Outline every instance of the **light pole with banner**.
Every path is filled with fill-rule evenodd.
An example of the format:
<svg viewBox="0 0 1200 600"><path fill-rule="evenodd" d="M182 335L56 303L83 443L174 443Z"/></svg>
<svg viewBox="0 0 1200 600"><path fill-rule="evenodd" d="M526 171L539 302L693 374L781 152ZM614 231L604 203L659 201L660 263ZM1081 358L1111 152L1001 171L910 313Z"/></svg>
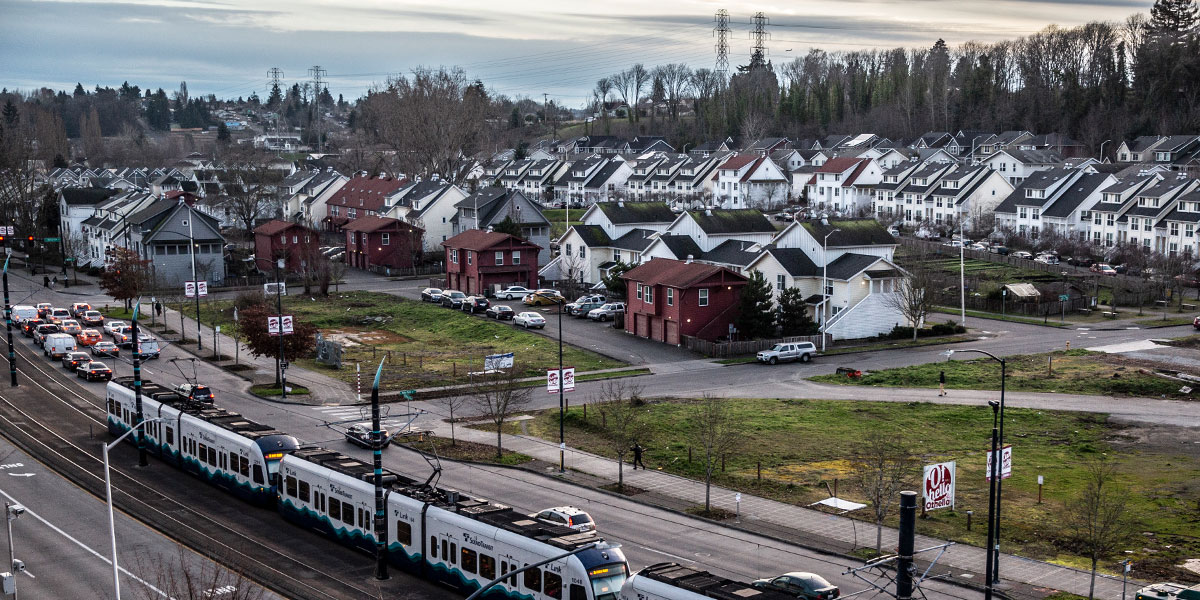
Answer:
<svg viewBox="0 0 1200 600"><path fill-rule="evenodd" d="M192 281L195 288L195 299L197 330L197 349L202 350L202 337L200 333L201 322L200 317L200 297L201 293L200 284L197 277L196 256L196 246L193 231L193 227L192 222L196 215L188 205L181 198L181 204L185 207L188 212L187 224L188 228L189 245L191 250L191 259ZM206 291L206 281L205 283L205 293Z"/></svg>
<svg viewBox="0 0 1200 600"><path fill-rule="evenodd" d="M287 365L284 352L284 316L282 312L282 305L281 301L282 293L282 272L285 267L285 260L281 258L276 261L277 271L276 291L277 303L279 347L278 366L279 370L281 390L281 399L287 399L286 373Z"/></svg>
<svg viewBox="0 0 1200 600"><path fill-rule="evenodd" d="M827 255L827 244L829 236L840 231L840 229L834 229L824 235L822 259L823 264L822 287L822 306L820 330L822 337L821 351L825 351L827 333L826 330L829 308L829 304L832 300L832 294L828 293L828 287L827 268L828 264Z"/></svg>
<svg viewBox="0 0 1200 600"><path fill-rule="evenodd" d="M116 535L110 471L109 453L111 449L115 447L125 438L136 431L140 430L151 423L162 422L163 418L156 418L148 420L141 421L110 443L102 444L103 465L110 538L111 555L110 559L113 575L114 597L117 600L121 599Z"/></svg>

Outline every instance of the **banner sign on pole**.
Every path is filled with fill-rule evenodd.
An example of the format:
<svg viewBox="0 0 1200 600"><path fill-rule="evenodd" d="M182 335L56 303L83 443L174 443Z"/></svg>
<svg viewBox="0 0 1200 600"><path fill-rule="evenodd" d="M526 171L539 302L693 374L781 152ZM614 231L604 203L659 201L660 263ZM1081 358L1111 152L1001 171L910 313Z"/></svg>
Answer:
<svg viewBox="0 0 1200 600"><path fill-rule="evenodd" d="M289 335L294 333L293 322L293 315L282 315L282 333L285 335Z"/></svg>
<svg viewBox="0 0 1200 600"><path fill-rule="evenodd" d="M198 281L197 284L197 289L200 297L206 297L208 294L207 285L207 281Z"/></svg>
<svg viewBox="0 0 1200 600"><path fill-rule="evenodd" d="M197 282L193 281L185 281L185 296L188 298L192 298L196 296L198 291L200 297L207 297L207 281L201 281Z"/></svg>
<svg viewBox="0 0 1200 600"><path fill-rule="evenodd" d="M567 367L562 370L562 391L567 392L574 391L575 387L575 367ZM559 371L556 369L550 369L547 373L547 389L548 393L555 393L559 392Z"/></svg>
<svg viewBox="0 0 1200 600"><path fill-rule="evenodd" d="M1011 477L1012 471L1012 445L1005 445L1001 451L1001 463L1000 467L1001 473L1001 479L1006 479ZM992 453L989 449L987 452L987 463L986 480L991 480L993 470L992 457Z"/></svg>
<svg viewBox="0 0 1200 600"><path fill-rule="evenodd" d="M275 336L279 335L280 327L280 316L267 316L268 327L268 331L269 335Z"/></svg>
<svg viewBox="0 0 1200 600"><path fill-rule="evenodd" d="M559 373L557 369L551 369L547 371L547 389L548 393L557 393L559 390L559 380L558 382Z"/></svg>
<svg viewBox="0 0 1200 600"><path fill-rule="evenodd" d="M485 357L484 371L490 371L501 369L512 368L514 364L514 353L507 353L501 354L489 355Z"/></svg>
<svg viewBox="0 0 1200 600"><path fill-rule="evenodd" d="M954 461L924 466L923 487L924 507L925 511L943 508L949 508L953 509L955 500L956 470Z"/></svg>
<svg viewBox="0 0 1200 600"><path fill-rule="evenodd" d="M569 392L575 390L575 367L568 367L563 370L562 376L564 391Z"/></svg>

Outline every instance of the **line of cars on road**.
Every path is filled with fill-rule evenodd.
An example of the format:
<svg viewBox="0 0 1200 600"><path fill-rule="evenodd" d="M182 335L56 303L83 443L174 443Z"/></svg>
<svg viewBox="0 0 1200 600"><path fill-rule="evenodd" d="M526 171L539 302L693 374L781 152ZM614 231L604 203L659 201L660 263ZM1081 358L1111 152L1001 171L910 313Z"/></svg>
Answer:
<svg viewBox="0 0 1200 600"><path fill-rule="evenodd" d="M35 305L14 305L10 311L13 324L52 360L60 361L63 367L75 373L77 377L91 381L112 379L112 370L108 365L95 359L101 357L117 359L120 354L120 347L132 347L132 327L122 321L107 319L87 303L74 303L70 309L52 306L49 302ZM160 343L151 336L139 332L139 352L143 358L158 358L161 351ZM111 339L105 340L102 335L106 335Z"/></svg>
<svg viewBox="0 0 1200 600"><path fill-rule="evenodd" d="M585 295L570 303L557 291L552 289L541 289L533 290L519 286L510 286L495 293L496 299L511 300L520 297L526 306L550 306L562 304L564 313L579 318L586 317L595 321L609 321L625 313L625 304L621 302L607 302L605 296L595 294ZM473 314L480 314L496 320L510 320L516 326L539 329L545 328L546 319L539 313L530 311L518 312L505 305L499 304L482 295L469 296L460 291L429 287L420 291L420 299L425 302L432 302L448 308L457 309Z"/></svg>

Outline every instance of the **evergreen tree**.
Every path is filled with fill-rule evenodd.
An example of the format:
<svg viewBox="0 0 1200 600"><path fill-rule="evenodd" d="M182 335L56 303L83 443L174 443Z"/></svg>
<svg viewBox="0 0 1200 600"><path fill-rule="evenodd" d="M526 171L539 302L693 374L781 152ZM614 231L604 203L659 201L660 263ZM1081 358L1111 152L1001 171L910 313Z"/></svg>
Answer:
<svg viewBox="0 0 1200 600"><path fill-rule="evenodd" d="M751 271L749 284L742 288L739 301L739 313L735 321L736 326L742 339L750 339L768 337L772 336L774 332L774 314L772 309L771 288L762 273L758 271Z"/></svg>
<svg viewBox="0 0 1200 600"><path fill-rule="evenodd" d="M1175 37L1185 36L1195 33L1197 21L1197 7L1194 0L1157 0L1152 8L1149 26L1152 33L1157 36L1165 35Z"/></svg>
<svg viewBox="0 0 1200 600"><path fill-rule="evenodd" d="M506 233L519 238L522 237L522 233L520 225L509 215L504 218L501 222L493 226L493 232Z"/></svg>
<svg viewBox="0 0 1200 600"><path fill-rule="evenodd" d="M17 124L19 120L19 111L10 98L6 100L2 113L5 124L11 126Z"/></svg>
<svg viewBox="0 0 1200 600"><path fill-rule="evenodd" d="M510 114L509 125L511 129L516 129L521 127L522 121L518 109L514 106Z"/></svg>
<svg viewBox="0 0 1200 600"><path fill-rule="evenodd" d="M82 97L87 95L86 91L83 87L81 83L77 83L73 93L73 97Z"/></svg>
<svg viewBox="0 0 1200 600"><path fill-rule="evenodd" d="M231 136L230 131L226 124L223 121L218 124L217 137L217 142L227 143L231 141Z"/></svg>
<svg viewBox="0 0 1200 600"><path fill-rule="evenodd" d="M782 331L782 336L791 336L814 335L818 332L818 327L808 312L803 294L798 287L790 287L781 292L778 303L776 320Z"/></svg>
<svg viewBox="0 0 1200 600"><path fill-rule="evenodd" d="M618 300L625 300L627 293L627 286L625 280L621 279L621 275L627 272L635 266L619 260L614 266L610 267L608 274L602 276L602 280L608 292L611 299Z"/></svg>
<svg viewBox="0 0 1200 600"><path fill-rule="evenodd" d="M277 109L283 100L281 89L277 83L272 85L272 88L266 105L273 110Z"/></svg>

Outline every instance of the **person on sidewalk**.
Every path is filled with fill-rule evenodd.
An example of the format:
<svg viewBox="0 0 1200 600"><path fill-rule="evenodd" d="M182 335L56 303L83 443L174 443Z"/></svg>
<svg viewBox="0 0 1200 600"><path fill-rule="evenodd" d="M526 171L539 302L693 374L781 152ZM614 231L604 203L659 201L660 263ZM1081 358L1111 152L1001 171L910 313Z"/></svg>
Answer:
<svg viewBox="0 0 1200 600"><path fill-rule="evenodd" d="M44 275L43 280L43 284L44 288L49 288L50 284L50 280L49 276Z"/></svg>
<svg viewBox="0 0 1200 600"><path fill-rule="evenodd" d="M644 450L636 441L632 449L634 457L633 458L633 469L637 470L639 466L644 470L647 469L642 461L642 457Z"/></svg>
<svg viewBox="0 0 1200 600"><path fill-rule="evenodd" d="M945 385L946 381L944 370L939 372L939 396L946 396L947 394L945 389Z"/></svg>
<svg viewBox="0 0 1200 600"><path fill-rule="evenodd" d="M53 290L57 288L58 282L57 276L54 276L51 282L51 283L50 289Z"/></svg>

